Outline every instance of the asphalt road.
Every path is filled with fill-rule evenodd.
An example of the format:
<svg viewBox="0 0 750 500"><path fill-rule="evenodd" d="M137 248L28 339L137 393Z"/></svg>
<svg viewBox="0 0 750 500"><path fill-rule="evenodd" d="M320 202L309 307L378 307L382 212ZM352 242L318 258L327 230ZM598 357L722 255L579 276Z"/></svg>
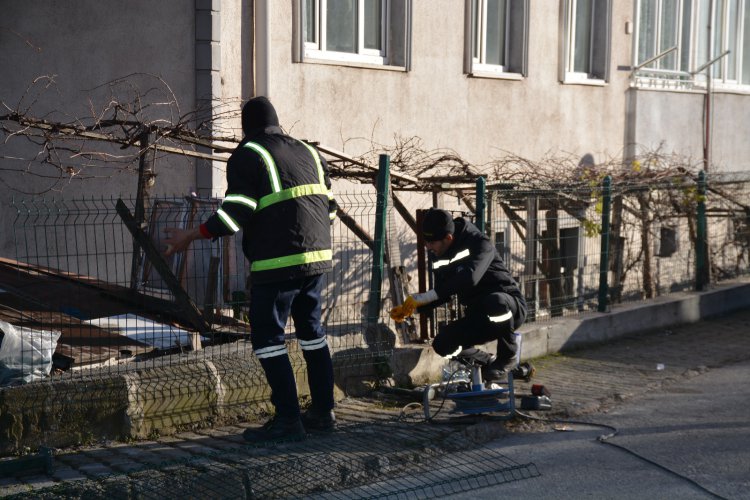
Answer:
<svg viewBox="0 0 750 500"><path fill-rule="evenodd" d="M711 369L702 374L628 400L604 413L587 414L584 420L616 428L618 432L603 443L597 438L614 432L610 428L558 422L537 433L511 434L487 445L519 463L532 462L536 464L542 476L473 491L451 498L494 499L500 498L569 499L593 498L600 499L704 499L709 498L750 499L750 360Z"/></svg>

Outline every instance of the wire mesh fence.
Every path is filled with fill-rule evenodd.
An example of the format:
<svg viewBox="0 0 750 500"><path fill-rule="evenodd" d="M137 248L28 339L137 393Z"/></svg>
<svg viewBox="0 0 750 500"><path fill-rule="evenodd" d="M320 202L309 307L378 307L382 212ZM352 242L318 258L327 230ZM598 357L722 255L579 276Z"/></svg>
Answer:
<svg viewBox="0 0 750 500"><path fill-rule="evenodd" d="M15 259L1 259L4 315L19 325L45 325L62 331L55 365L63 371L106 366L114 370L125 361L149 359L148 354L157 352L187 355L201 347L213 347L211 357L237 352L230 346L248 338L249 328L247 313L247 263L240 249L241 236L195 241L186 252L166 258L166 268L188 295L182 301L168 285L157 262L138 247L115 209L116 200L91 200L72 201L33 201L16 203L17 216L14 226L17 254ZM363 347L375 351L390 348L373 339L373 345L367 344L363 334L364 312L371 273L371 241L364 241L339 222L333 226L334 270L326 276L323 317L335 353ZM189 198L155 200L147 218L139 223L158 249L165 249L161 242L169 227L191 227L207 217L218 205L218 201ZM350 220L363 229L371 227L374 216L374 192L340 195L338 200ZM189 310L196 310L207 324L204 331L190 319ZM192 330L200 330L201 338L196 338Z"/></svg>
<svg viewBox="0 0 750 500"><path fill-rule="evenodd" d="M155 259L135 243L113 198L66 201L33 200L15 203L16 259L0 259L2 318L18 327L60 332L53 358L56 373L74 376L84 369L98 369L98 373L140 368L168 353L181 362L223 358L251 359L247 310L247 264L240 247L240 236L195 241L188 251L166 259L165 265L187 297L176 296ZM749 273L750 175L712 175L706 199L699 198L695 182L683 177L650 184L615 183L612 188L612 219L609 248L602 249L602 190L596 185L543 189L506 185L489 188L485 230L522 288L530 308L529 322L598 310L601 305L602 255L607 250L608 305L694 288L695 283L697 227L696 204L706 201L710 229L709 254L714 281ZM373 319L366 316L371 293L377 192L365 185L358 192L338 194L341 216L332 227L335 268L326 277L322 317L337 361L350 365L380 363L397 343L427 338L424 334L397 335L398 328L387 317L388 308L399 299L395 281L384 280L385 292L376 308L382 328L372 328ZM187 197L155 200L137 223L159 250L168 227L193 227L216 209L220 200ZM409 235L398 231L392 211L386 228L389 240ZM386 272L399 267L413 256L397 255L398 262L386 261ZM133 199L123 205L135 212Z"/></svg>
<svg viewBox="0 0 750 500"><path fill-rule="evenodd" d="M42 441L75 445L83 436L144 437L170 429L261 416L268 410L269 390L249 340L247 268L238 237L196 241L187 252L162 262L138 243L123 214L137 212L134 201L93 199L72 201L27 201L14 204L16 258L0 258L0 324L5 352L17 348L2 373L4 385L50 378L56 382L55 412L38 426ZM593 311L625 301L641 300L695 287L700 222L698 206L705 204L708 223L708 254L713 281L750 274L750 175L713 175L703 196L694 180L683 177L650 184L616 183L612 186L610 227L602 227L603 191L598 185L544 189L505 185L490 187L485 229L523 289L530 307L529 322ZM363 387L391 376L393 348L408 342L429 340L425 332L400 330L388 317L388 309L404 295L397 280L383 279L383 295L373 295L374 252L378 194L371 185L354 192L337 195L341 215L332 227L334 268L325 278L323 313L339 388ZM188 198L154 200L135 225L158 251L166 228L191 226L203 219L218 206L219 200ZM42 385L21 393L3 393L4 401L22 397L21 407L44 412L50 409L51 391ZM289 351L303 398L308 374L289 324ZM386 252L383 273L420 260L411 255ZM386 239L397 240L409 237L392 212L386 218ZM14 433L33 439L22 424L1 446L4 451L14 451L20 444ZM607 277L608 287L602 297L601 277ZM73 418L88 406L86 419ZM610 245L601 246L605 229ZM27 366L43 367L36 372Z"/></svg>
<svg viewBox="0 0 750 500"><path fill-rule="evenodd" d="M176 450L162 445L162 451L143 449L103 449L90 452L89 459L123 465L123 472L107 474L97 479L63 483L49 488L33 490L33 498L254 498L261 499L286 498L355 499L378 498L432 498L468 492L478 489L538 477L540 473L533 462L519 462L504 455L497 449L477 445L452 426L417 426L393 420L345 425L332 435L314 435L303 442L278 444L261 448L229 442L219 451L196 444L191 448ZM57 462L68 463L69 458L64 455L57 457ZM169 459L170 453L182 457Z"/></svg>
<svg viewBox="0 0 750 500"><path fill-rule="evenodd" d="M174 429L200 420L205 423L263 416L269 408L270 389L249 341L247 263L241 251L241 236L195 241L187 251L162 261L137 244L124 219L137 211L134 200L93 199L70 201L37 200L15 203L14 235L17 250L15 259L0 258L0 323L5 351L14 350L13 359L4 359L3 385L54 379L62 399L56 402L58 418L51 418L43 430L43 442L61 444L80 442L80 433L120 438ZM372 380L387 375L387 357L396 340L382 329L367 329L366 305L369 298L372 261L369 236L375 215L375 190L365 189L337 197L346 221L332 225L334 270L325 276L323 315L338 381L344 389L350 377L368 376ZM189 197L155 200L137 225L159 251L167 228L197 225L218 207L219 200ZM300 388L306 387L306 366L294 339L293 325L287 325L289 352ZM26 390L22 407L44 412L51 395ZM72 418L83 407L93 416L76 424L74 434L68 437ZM1 447L9 451L19 444L12 438ZM164 277L171 273L182 297Z"/></svg>
<svg viewBox="0 0 750 500"><path fill-rule="evenodd" d="M554 189L538 189L515 185L495 186L488 193L487 233L523 289L530 310L529 321L535 321L600 310L603 300L607 307L622 302L643 300L678 291L693 289L696 285L697 205L701 201L707 206L709 260L714 282L750 273L747 231L750 193L750 177L746 174L717 174L709 177L706 197L699 195L697 181L686 177L677 177L647 184L630 182L613 183L611 196L612 212L608 246L602 249L602 188L598 185L579 187L561 186ZM602 256L606 256L607 295L600 296Z"/></svg>

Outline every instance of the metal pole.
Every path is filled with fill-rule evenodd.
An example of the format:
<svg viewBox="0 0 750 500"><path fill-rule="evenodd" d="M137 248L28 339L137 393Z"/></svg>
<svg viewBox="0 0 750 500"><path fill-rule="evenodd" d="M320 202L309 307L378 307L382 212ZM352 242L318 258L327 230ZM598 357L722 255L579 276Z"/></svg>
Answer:
<svg viewBox="0 0 750 500"><path fill-rule="evenodd" d="M598 300L598 312L604 312L607 310L608 300L608 279L609 257L610 210L611 204L611 176L606 176L603 181L602 190L602 195L603 199L602 206L601 244L600 267L600 274Z"/></svg>
<svg viewBox="0 0 750 500"><path fill-rule="evenodd" d="M389 169L390 159L388 155L379 155L379 169L376 186L377 190L377 200L373 254L371 285L367 319L368 324L377 324L380 314L381 291L383 278L386 219L388 205L390 180Z"/></svg>
<svg viewBox="0 0 750 500"><path fill-rule="evenodd" d="M139 171L134 213L134 219L140 228L145 229L147 216L151 206L150 200L151 200L150 192L155 180L153 173L153 156L149 157L151 152L150 145L150 136L149 131L145 130L139 136L138 144L139 146ZM131 269L131 276L130 285L131 289L137 289L139 285L139 277L143 259L141 248L134 239Z"/></svg>
<svg viewBox="0 0 750 500"><path fill-rule="evenodd" d="M427 290L428 261L426 251L424 239L423 235L421 231L417 231L417 258L418 280L418 291L421 293ZM432 336L430 331L430 327L427 314L419 314L419 322L420 340L427 342ZM428 210L418 209L416 213L416 224L420 229L423 225L424 217Z"/></svg>
<svg viewBox="0 0 750 500"><path fill-rule="evenodd" d="M706 175L704 171L700 171L698 177L698 193L696 231L696 282L695 287L698 292L704 290L709 281L709 268L707 260L707 229L706 208L705 204L706 196Z"/></svg>
<svg viewBox="0 0 750 500"><path fill-rule="evenodd" d="M476 226L483 234L485 230L486 193L486 188L485 190L486 183L485 178L480 176L476 182Z"/></svg>

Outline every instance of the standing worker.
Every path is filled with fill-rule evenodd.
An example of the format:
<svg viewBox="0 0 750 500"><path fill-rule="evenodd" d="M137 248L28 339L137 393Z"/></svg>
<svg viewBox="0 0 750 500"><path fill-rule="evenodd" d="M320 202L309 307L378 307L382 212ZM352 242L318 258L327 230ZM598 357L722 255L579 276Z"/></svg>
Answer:
<svg viewBox="0 0 750 500"><path fill-rule="evenodd" d="M330 431L335 427L332 362L321 318L321 291L324 274L332 270L332 256L330 226L336 210L326 163L315 148L283 133L274 107L266 97L256 97L247 102L242 109L242 125L244 138L228 160L226 195L219 209L198 227L190 229L168 229L166 256L185 250L194 239L224 237L243 229L243 251L250 264L250 294L249 317L253 350L260 361L272 392L271 399L276 411L275 416L259 429L247 429L242 436L250 442L302 440L308 430ZM293 320L297 339L306 362L312 403L308 411L301 415L293 370L289 359L284 337L285 326L290 313Z"/></svg>
<svg viewBox="0 0 750 500"><path fill-rule="evenodd" d="M422 231L428 250L434 255L433 268L436 286L427 292L410 295L404 303L391 310L391 317L399 322L416 311L422 313L448 301L455 294L465 309L463 317L441 326L431 346L440 356L459 356L473 359L486 367L482 371L485 382L495 382L500 380L517 365L516 355L518 348L515 331L525 320L527 312L526 302L517 284L487 236L466 218L453 218L447 211L431 208L423 219ZM497 355L471 347L497 340Z"/></svg>

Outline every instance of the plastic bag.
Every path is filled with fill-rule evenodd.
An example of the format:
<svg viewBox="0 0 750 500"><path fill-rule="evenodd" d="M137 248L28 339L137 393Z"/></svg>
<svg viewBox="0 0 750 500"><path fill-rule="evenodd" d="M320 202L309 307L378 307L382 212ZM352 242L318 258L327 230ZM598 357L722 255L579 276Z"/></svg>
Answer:
<svg viewBox="0 0 750 500"><path fill-rule="evenodd" d="M0 330L4 334L0 346L0 386L26 383L45 378L49 375L52 367L52 357L61 333L56 331L39 330L23 327L17 327L0 319Z"/></svg>

